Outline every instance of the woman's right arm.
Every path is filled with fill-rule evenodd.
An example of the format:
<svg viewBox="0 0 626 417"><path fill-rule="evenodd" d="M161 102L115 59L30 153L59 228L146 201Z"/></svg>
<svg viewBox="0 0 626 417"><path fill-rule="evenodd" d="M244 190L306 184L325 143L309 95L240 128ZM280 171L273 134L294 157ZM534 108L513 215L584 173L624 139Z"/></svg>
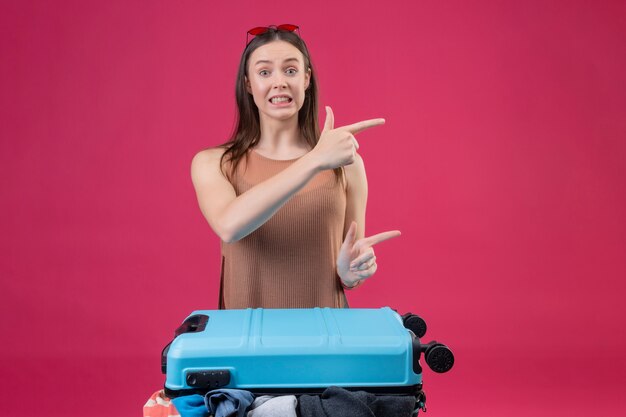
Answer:
<svg viewBox="0 0 626 417"><path fill-rule="evenodd" d="M191 166L191 175L200 208L204 216L213 230L223 241L228 243L237 241L251 233L272 217L286 202L309 182L321 169L321 165L317 158L312 157L310 152L276 175L260 183L238 196L230 182L225 178L220 169L220 158L225 149L221 148L214 148L201 151L193 158Z"/></svg>

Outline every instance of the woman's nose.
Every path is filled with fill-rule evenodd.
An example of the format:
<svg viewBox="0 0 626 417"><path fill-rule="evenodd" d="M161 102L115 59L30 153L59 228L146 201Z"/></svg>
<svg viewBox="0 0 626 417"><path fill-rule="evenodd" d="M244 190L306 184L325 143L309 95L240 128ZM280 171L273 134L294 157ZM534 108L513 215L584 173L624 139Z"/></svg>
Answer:
<svg viewBox="0 0 626 417"><path fill-rule="evenodd" d="M279 88L287 85L285 76L281 74L282 75L277 75L274 81L274 86Z"/></svg>

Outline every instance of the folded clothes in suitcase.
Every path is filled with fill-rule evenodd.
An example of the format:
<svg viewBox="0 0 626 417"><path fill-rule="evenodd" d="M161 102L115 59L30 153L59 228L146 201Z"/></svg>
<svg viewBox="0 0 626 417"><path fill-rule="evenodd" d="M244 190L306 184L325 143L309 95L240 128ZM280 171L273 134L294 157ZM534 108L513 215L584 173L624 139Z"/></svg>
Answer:
<svg viewBox="0 0 626 417"><path fill-rule="evenodd" d="M194 311L176 331L174 340L162 350L162 372L166 374L165 391L169 397L198 393L203 394L216 388L231 388L247 390L257 394L316 394L331 386L380 394L415 395L418 403L423 400L421 355L435 372L445 372L452 367L454 360L452 353L445 345L435 342L423 344L419 341L426 331L426 324L421 318L410 313L402 316L388 307L377 309L335 309L331 308L287 309L205 310Z"/></svg>

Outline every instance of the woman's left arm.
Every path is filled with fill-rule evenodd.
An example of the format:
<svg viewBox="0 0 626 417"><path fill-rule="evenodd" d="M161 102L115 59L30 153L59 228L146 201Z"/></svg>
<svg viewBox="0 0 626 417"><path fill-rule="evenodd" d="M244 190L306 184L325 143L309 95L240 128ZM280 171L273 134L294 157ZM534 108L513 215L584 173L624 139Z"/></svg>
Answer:
<svg viewBox="0 0 626 417"><path fill-rule="evenodd" d="M337 272L344 287L348 289L355 288L364 280L372 276L377 270L376 258L373 247L377 243L400 235L400 231L389 231L365 238L365 216L368 188L364 164L362 158L357 154L354 163L344 167L346 176L347 190L347 201L344 228L344 241L340 249L337 261Z"/></svg>
<svg viewBox="0 0 626 417"><path fill-rule="evenodd" d="M360 239L364 237L365 231L365 217L368 193L368 187L366 173L364 163L362 157L357 153L353 164L344 166L346 183L346 209L343 236L346 236L353 221L357 223L356 240Z"/></svg>

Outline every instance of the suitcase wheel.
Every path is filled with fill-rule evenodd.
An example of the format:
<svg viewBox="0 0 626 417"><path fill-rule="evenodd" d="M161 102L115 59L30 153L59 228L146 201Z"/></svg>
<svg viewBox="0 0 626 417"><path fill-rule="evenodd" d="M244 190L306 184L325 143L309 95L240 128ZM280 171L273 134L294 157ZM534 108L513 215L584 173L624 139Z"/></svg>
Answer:
<svg viewBox="0 0 626 417"><path fill-rule="evenodd" d="M426 334L427 328L426 322L419 316L411 313L408 313L402 316L404 327L412 331L418 338L422 338Z"/></svg>
<svg viewBox="0 0 626 417"><path fill-rule="evenodd" d="M425 353L425 359L427 363L431 370L438 373L443 373L449 371L453 367L454 361L454 356L452 352L448 347L444 345L439 343L435 343L428 348Z"/></svg>

